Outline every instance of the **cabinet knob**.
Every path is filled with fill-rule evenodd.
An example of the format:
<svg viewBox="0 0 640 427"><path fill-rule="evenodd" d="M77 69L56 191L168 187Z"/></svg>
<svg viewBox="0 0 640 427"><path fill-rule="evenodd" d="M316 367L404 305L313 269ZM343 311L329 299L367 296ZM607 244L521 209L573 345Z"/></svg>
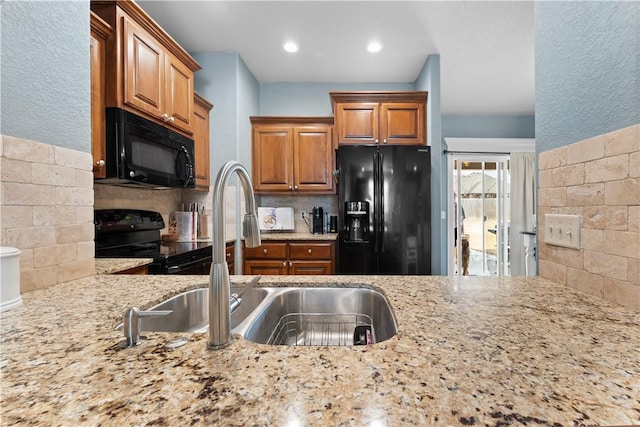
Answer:
<svg viewBox="0 0 640 427"><path fill-rule="evenodd" d="M227 253L226 256L228 259L230 257L231 253Z"/></svg>
<svg viewBox="0 0 640 427"><path fill-rule="evenodd" d="M169 118L169 122L173 123L174 121L174 116L172 116Z"/></svg>
<svg viewBox="0 0 640 427"><path fill-rule="evenodd" d="M384 139L383 142L385 145L387 143L387 139Z"/></svg>
<svg viewBox="0 0 640 427"><path fill-rule="evenodd" d="M297 185L293 187L295 188L293 189L298 190L298 186Z"/></svg>
<svg viewBox="0 0 640 427"><path fill-rule="evenodd" d="M312 253L312 249L310 247L308 250L309 255L310 254Z"/></svg>
<svg viewBox="0 0 640 427"><path fill-rule="evenodd" d="M161 117L164 121L168 121L169 117L168 114L164 113L164 115L163 113Z"/></svg>
<svg viewBox="0 0 640 427"><path fill-rule="evenodd" d="M263 249L263 254L267 254L267 249Z"/></svg>
<svg viewBox="0 0 640 427"><path fill-rule="evenodd" d="M287 267L285 266L287 266L287 262L285 262L287 261L283 262L283 266Z"/></svg>
<svg viewBox="0 0 640 427"><path fill-rule="evenodd" d="M289 186L289 189L292 190L293 190L292 186Z"/></svg>
<svg viewBox="0 0 640 427"><path fill-rule="evenodd" d="M101 160L96 161L96 166L100 167L104 167L105 165L105 161L101 159Z"/></svg>
<svg viewBox="0 0 640 427"><path fill-rule="evenodd" d="M289 261L289 266L292 267L292 263L293 262Z"/></svg>
<svg viewBox="0 0 640 427"><path fill-rule="evenodd" d="M375 139L375 143L379 143L379 139Z"/></svg>

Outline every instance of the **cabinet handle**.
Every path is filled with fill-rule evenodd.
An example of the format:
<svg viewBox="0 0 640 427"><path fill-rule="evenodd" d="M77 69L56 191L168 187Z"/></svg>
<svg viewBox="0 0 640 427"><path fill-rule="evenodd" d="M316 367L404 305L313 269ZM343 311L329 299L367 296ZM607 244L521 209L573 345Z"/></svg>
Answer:
<svg viewBox="0 0 640 427"><path fill-rule="evenodd" d="M310 254L312 253L312 249L310 247L308 250L309 255Z"/></svg>
<svg viewBox="0 0 640 427"><path fill-rule="evenodd" d="M292 267L292 263L293 262L289 261L289 267Z"/></svg>
<svg viewBox="0 0 640 427"><path fill-rule="evenodd" d="M267 254L267 249L263 249L263 254Z"/></svg>
<svg viewBox="0 0 640 427"><path fill-rule="evenodd" d="M285 266L287 266L287 262L285 262L287 261L283 262L283 266L287 267Z"/></svg>
<svg viewBox="0 0 640 427"><path fill-rule="evenodd" d="M289 189L292 190L293 190L292 186L289 186Z"/></svg>
<svg viewBox="0 0 640 427"><path fill-rule="evenodd" d="M297 185L293 187L295 188L293 189L298 190L298 186Z"/></svg>
<svg viewBox="0 0 640 427"><path fill-rule="evenodd" d="M383 142L385 145L387 143L387 139L384 139Z"/></svg>
<svg viewBox="0 0 640 427"><path fill-rule="evenodd" d="M162 118L165 122L169 120L169 117L167 113L163 113L165 114L162 114L161 118L162 116Z"/></svg>
<svg viewBox="0 0 640 427"><path fill-rule="evenodd" d="M379 143L379 139L375 139L375 143Z"/></svg>
<svg viewBox="0 0 640 427"><path fill-rule="evenodd" d="M105 165L105 161L101 159L96 162L96 165L99 167L104 167Z"/></svg>

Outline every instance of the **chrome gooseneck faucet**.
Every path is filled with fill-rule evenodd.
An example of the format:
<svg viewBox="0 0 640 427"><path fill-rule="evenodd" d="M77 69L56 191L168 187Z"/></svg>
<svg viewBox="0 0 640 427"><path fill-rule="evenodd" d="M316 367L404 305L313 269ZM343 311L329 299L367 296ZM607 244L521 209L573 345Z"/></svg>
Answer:
<svg viewBox="0 0 640 427"><path fill-rule="evenodd" d="M246 211L243 222L243 234L246 247L256 247L260 245L261 241L257 215L257 209L252 184L246 169L239 163L235 161L229 161L219 170L215 184L213 198L213 259L209 281L209 336L207 349L221 349L232 343L231 328L230 297L230 282L225 253L226 241L225 237L224 198L224 192L231 175L236 172L243 188L246 207Z"/></svg>

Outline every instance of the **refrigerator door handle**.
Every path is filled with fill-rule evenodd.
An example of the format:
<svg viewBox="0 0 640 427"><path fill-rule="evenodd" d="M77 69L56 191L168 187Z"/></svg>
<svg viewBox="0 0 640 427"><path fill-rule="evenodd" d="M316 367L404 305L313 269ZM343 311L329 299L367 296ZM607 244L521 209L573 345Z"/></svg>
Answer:
<svg viewBox="0 0 640 427"><path fill-rule="evenodd" d="M374 184L373 199L373 212L372 217L373 221L372 225L374 242L374 252L377 253L379 252L378 233L378 217L379 213L378 206L379 201L378 194L379 178L380 180L379 171L379 162L378 157L379 155L376 151L373 155Z"/></svg>
<svg viewBox="0 0 640 427"><path fill-rule="evenodd" d="M379 155L378 173L379 177L378 183L379 189L379 213L378 230L379 250L381 253L384 252L384 225L385 221L384 212L385 205L384 200L384 177L383 170L384 156L381 152Z"/></svg>

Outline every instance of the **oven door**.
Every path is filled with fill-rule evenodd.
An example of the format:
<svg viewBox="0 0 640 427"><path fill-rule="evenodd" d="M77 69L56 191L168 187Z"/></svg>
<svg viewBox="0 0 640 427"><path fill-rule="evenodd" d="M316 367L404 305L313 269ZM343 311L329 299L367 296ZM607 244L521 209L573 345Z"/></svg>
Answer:
<svg viewBox="0 0 640 427"><path fill-rule="evenodd" d="M107 174L109 178L115 176L120 179L157 186L190 188L195 187L194 170L194 141L173 131L127 111L117 108L107 108Z"/></svg>
<svg viewBox="0 0 640 427"><path fill-rule="evenodd" d="M168 265L165 274L195 275L209 275L212 262L211 258L207 259L200 259L185 263L181 264Z"/></svg>

